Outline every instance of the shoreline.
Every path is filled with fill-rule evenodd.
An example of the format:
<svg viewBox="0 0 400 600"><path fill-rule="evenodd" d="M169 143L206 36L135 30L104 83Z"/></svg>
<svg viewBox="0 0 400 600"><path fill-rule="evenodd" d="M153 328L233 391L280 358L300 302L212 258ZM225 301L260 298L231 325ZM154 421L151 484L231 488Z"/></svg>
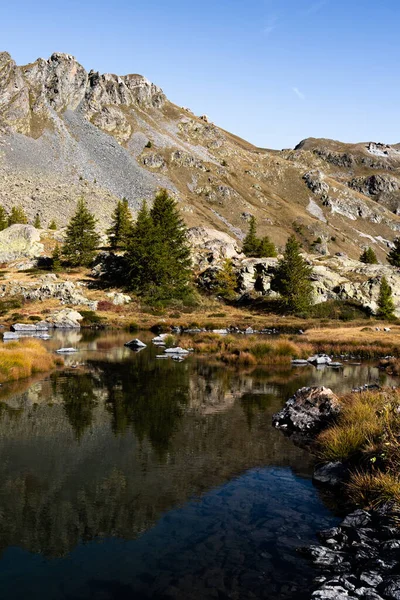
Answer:
<svg viewBox="0 0 400 600"><path fill-rule="evenodd" d="M400 505L396 496L378 497L374 501L356 502L350 491L351 477L360 477L363 469L367 473L368 469L378 477L386 470L383 462L375 468L376 459L365 465L361 456L354 453L345 459L333 461L322 458L323 439L332 431L336 434L350 401L351 394L344 398L337 398L329 388L300 388L273 417L273 425L284 433L297 445L304 447L313 455L321 459L314 471L313 482L340 495L347 515L337 527L318 533L319 544L299 548L299 552L309 560L321 573L314 578L315 588L309 598L321 600L359 598L367 600L395 600L400 598ZM392 395L397 403L400 399L400 391L381 388L374 392L366 390L353 392L354 397L370 399L380 394L389 404Z"/></svg>

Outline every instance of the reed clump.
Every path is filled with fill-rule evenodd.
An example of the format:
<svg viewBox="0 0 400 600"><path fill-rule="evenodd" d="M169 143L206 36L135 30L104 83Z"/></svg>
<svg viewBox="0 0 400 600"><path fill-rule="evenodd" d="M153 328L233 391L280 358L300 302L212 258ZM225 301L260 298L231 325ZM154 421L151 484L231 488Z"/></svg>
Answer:
<svg viewBox="0 0 400 600"><path fill-rule="evenodd" d="M336 422L317 437L317 452L324 461L341 461L349 467L350 476L347 486L349 495L355 503L365 505L375 505L392 500L400 501L400 437L400 390L387 388L382 390L351 393L342 399L343 408Z"/></svg>
<svg viewBox="0 0 400 600"><path fill-rule="evenodd" d="M0 383L22 379L38 373L46 372L52 370L58 366L63 364L62 358L49 353L43 345L37 340L30 339L14 342L9 342L0 347Z"/></svg>
<svg viewBox="0 0 400 600"><path fill-rule="evenodd" d="M182 338L179 344L185 347L193 347L195 352L203 354L212 354L217 358L229 364L241 364L245 365L268 364L289 364L293 358L306 358L313 352L313 348L310 344L293 342L288 336L280 336L280 338L264 340L258 335L254 336L250 335L241 336L223 335L211 333L200 333L191 338Z"/></svg>

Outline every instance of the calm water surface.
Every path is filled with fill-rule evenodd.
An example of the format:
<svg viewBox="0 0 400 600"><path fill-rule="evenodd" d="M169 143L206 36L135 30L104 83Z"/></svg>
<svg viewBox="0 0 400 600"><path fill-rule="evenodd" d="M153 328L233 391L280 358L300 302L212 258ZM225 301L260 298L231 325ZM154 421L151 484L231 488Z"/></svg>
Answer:
<svg viewBox="0 0 400 600"><path fill-rule="evenodd" d="M158 351L151 346L137 354L122 345L130 337L125 334L92 335L75 332L48 342L53 349L66 345L78 346L81 352L66 360L72 368L49 376L0 387L0 598L4 600L43 600L238 599L305 599L315 573L295 551L298 546L314 541L316 531L337 523L337 519L311 482L312 458L271 427L271 417L300 386L326 384L339 393L382 376L371 366L346 366L342 372L311 367L283 370L272 368L232 370L191 357L182 363L154 358Z"/></svg>

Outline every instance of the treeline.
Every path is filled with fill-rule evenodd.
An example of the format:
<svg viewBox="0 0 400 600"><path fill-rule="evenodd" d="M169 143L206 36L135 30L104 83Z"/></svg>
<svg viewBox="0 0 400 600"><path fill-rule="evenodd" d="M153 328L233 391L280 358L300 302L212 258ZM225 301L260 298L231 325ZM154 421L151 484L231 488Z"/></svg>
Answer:
<svg viewBox="0 0 400 600"><path fill-rule="evenodd" d="M0 231L1 231L15 224L28 224L29 222L28 218L24 210L21 206L13 206L8 214L3 206L0 206ZM39 229L43 227L42 226L40 215L37 213L32 223L34 227ZM53 220L48 223L48 229L57 230L57 223Z"/></svg>
<svg viewBox="0 0 400 600"><path fill-rule="evenodd" d="M190 283L192 276L190 250L187 239L187 231L178 209L176 201L164 189L156 195L151 209L143 202L134 222L126 199L119 201L113 214L111 227L107 231L108 241L112 250L122 250L126 268L123 284L136 293L150 298L167 300L172 298L181 299L192 293ZM67 227L65 241L60 249L57 245L53 253L53 264L59 269L62 261L73 267L88 266L93 262L100 242L100 237L96 230L96 219L89 211L84 199L80 199L75 213Z"/></svg>
<svg viewBox="0 0 400 600"><path fill-rule="evenodd" d="M188 299L193 294L191 253L187 238L187 230L179 212L176 202L164 188L156 194L151 209L144 200L135 220L133 220L126 198L119 201L112 215L111 226L106 232L108 245L114 251L118 251L123 261L123 281L117 282L138 295L154 300ZM286 312L304 315L309 314L314 303L313 274L312 267L301 253L301 245L293 234L287 241L283 256L278 262L271 284L271 289L279 294L280 307ZM97 254L101 239L96 229L97 220L90 210L82 197L77 204L76 210L67 227L64 244L55 246L52 255L52 271L59 271L64 267L86 267L92 264ZM243 242L242 252L248 257L277 257L276 247L266 235L260 239L257 235L255 218L251 216L248 233ZM229 258L218 271L214 288L215 293L227 301L236 299L238 283L233 263ZM394 306L391 288L386 279L382 276L378 304L378 315L386 319L394 316ZM0 222L3 229L11 224L27 222L26 215L20 207L14 207L8 216L0 206ZM392 265L400 268L400 238L396 238L393 249L389 252L388 261ZM377 262L375 253L368 247L360 257L363 262L373 264ZM34 222L35 227L41 227L38 214ZM48 227L55 230L57 226L53 220Z"/></svg>

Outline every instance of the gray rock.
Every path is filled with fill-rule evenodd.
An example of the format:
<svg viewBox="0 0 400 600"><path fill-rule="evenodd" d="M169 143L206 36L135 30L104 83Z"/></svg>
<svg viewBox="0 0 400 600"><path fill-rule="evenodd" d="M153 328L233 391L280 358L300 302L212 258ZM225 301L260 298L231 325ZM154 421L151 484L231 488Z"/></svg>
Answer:
<svg viewBox="0 0 400 600"><path fill-rule="evenodd" d="M134 339L129 341L124 344L126 346L133 349L141 349L146 347L146 343L145 345L140 339L136 338Z"/></svg>
<svg viewBox="0 0 400 600"><path fill-rule="evenodd" d="M296 431L306 433L319 430L331 420L340 413L340 404L338 398L329 388L321 387L306 387L298 390L286 403L283 409L273 416L273 425L277 428L292 431Z"/></svg>
<svg viewBox="0 0 400 600"><path fill-rule="evenodd" d="M343 464L339 461L335 462L331 462L316 468L313 475L313 479L321 483L328 484L334 486L339 485L343 480L343 478L345 471Z"/></svg>

